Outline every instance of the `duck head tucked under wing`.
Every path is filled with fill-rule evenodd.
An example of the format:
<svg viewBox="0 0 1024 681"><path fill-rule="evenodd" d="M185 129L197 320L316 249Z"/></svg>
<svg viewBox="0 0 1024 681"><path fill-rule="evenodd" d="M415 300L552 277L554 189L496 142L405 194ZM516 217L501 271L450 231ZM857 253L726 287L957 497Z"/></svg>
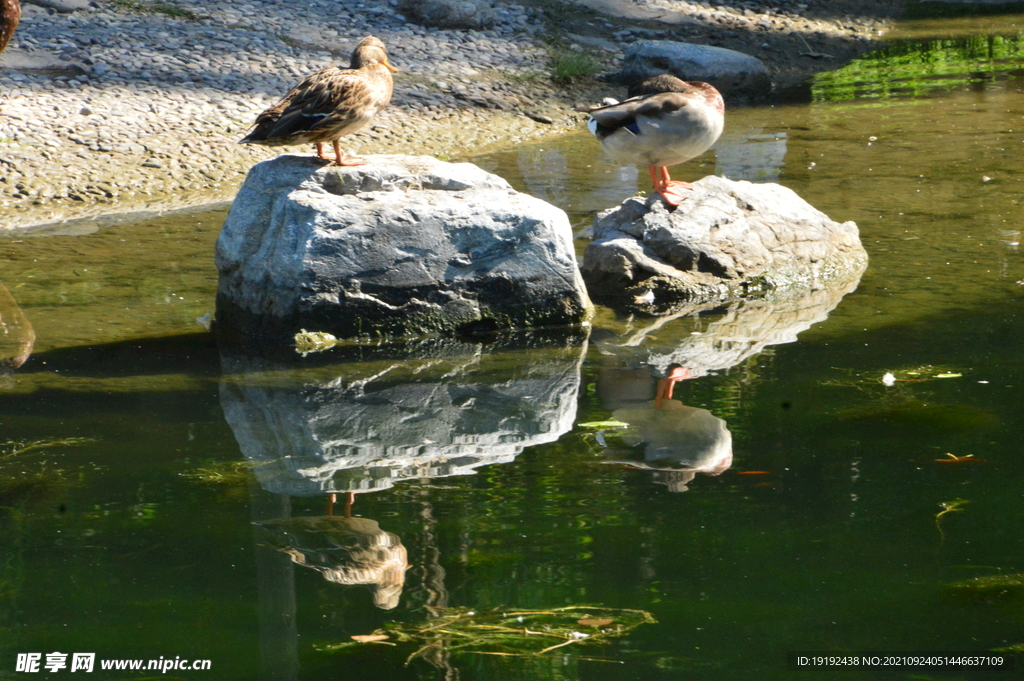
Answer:
<svg viewBox="0 0 1024 681"><path fill-rule="evenodd" d="M376 37L368 36L359 43L352 54L350 68L329 67L312 74L291 89L280 102L258 115L250 133L240 142L274 146L314 143L319 158L335 161L336 165L359 165L365 163L360 159L344 157L340 149L339 138L363 129L390 101L393 88L391 73L398 70L389 63L385 44ZM331 141L335 154L334 159L324 155L322 144Z"/></svg>
<svg viewBox="0 0 1024 681"><path fill-rule="evenodd" d="M640 84L629 92L636 95L620 103L589 109L588 128L613 160L620 163L648 165L655 188L669 205L677 205L686 195L681 191L689 187L688 183L673 181L669 178L667 167L685 162L701 154L712 146L721 134L724 124L724 102L719 92L709 84L701 82L686 82L664 73Z"/></svg>

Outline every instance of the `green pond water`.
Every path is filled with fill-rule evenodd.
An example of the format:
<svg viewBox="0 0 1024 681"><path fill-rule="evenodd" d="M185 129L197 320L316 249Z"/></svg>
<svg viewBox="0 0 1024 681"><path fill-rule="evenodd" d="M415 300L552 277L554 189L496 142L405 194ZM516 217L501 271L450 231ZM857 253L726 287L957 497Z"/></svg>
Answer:
<svg viewBox="0 0 1024 681"><path fill-rule="evenodd" d="M975 678L977 671L851 669L789 671L788 651L984 651L1024 644L1024 422L1019 395L1024 386L1024 257L1019 249L1024 189L1024 45L1015 16L907 22L906 41L814 81L807 103L730 111L718 149L672 172L687 181L711 174L785 184L834 219L856 221L872 262L856 287L672 318L627 318L602 308L588 337L547 334L480 344L426 339L398 347L355 346L292 362L220 351L201 323L213 309L217 277L211 256L224 209L97 225L91 234L26 233L0 239L0 308L8 330L0 345L4 357L23 355L28 324L36 337L30 359L0 375L0 679L76 677L70 654L96 653L94 678L279 679L888 679ZM565 209L579 232L603 209L649 186L642 172L609 164L584 132L471 160ZM101 660L209 659L210 670L116 671L100 669ZM16 672L19 653L68 653L68 669ZM511 611L551 611L574 606L551 633L557 615L512 615L486 637L481 626ZM389 641L325 649L382 628ZM596 644L557 636L573 630L594 636ZM517 654L563 644L541 655Z"/></svg>

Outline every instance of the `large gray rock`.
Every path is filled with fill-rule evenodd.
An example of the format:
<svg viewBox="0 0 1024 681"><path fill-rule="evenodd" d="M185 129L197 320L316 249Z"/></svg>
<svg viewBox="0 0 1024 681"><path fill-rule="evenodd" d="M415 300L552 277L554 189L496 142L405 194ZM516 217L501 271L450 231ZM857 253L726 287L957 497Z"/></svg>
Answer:
<svg viewBox="0 0 1024 681"><path fill-rule="evenodd" d="M402 0L399 5L400 11L407 17L424 26L448 29L486 29L494 24L494 10L489 0Z"/></svg>
<svg viewBox="0 0 1024 681"><path fill-rule="evenodd" d="M564 212L538 199L513 191L506 181L470 164L449 164L430 157L371 156L366 166L338 167L309 156L283 156L254 166L237 196L217 242L216 263L220 273L217 312L218 323L246 333L270 338L288 336L301 328L327 332L339 337L448 333L473 328L500 329L580 324L589 318L591 306L576 264L570 224Z"/></svg>
<svg viewBox="0 0 1024 681"><path fill-rule="evenodd" d="M646 40L635 42L626 50L620 72L611 77L616 81L629 85L660 74L668 73L686 81L702 81L710 83L720 91L727 104L740 104L761 100L771 93L772 85L767 69L759 59L743 53L723 48L664 40Z"/></svg>
<svg viewBox="0 0 1024 681"><path fill-rule="evenodd" d="M691 194L671 213L659 196L628 199L619 207L599 214L595 220L593 241L585 250L583 271L592 295L597 299L615 300L644 294L658 300L722 301L740 297L756 297L782 290L813 290L825 287L831 281L844 281L859 275L866 268L867 257L854 222L836 223L807 203L793 191L776 184L756 184L711 176L694 183Z"/></svg>
<svg viewBox="0 0 1024 681"><path fill-rule="evenodd" d="M580 384L580 371L587 344L584 338L576 337L560 344L510 352L469 351L415 358L404 355L395 359L289 371L264 359L222 351L221 407L244 456L254 464L254 472L263 489L273 493L306 496L338 492L370 492L386 489L403 480L473 474L479 466L511 462L524 448L554 441L573 427Z"/></svg>

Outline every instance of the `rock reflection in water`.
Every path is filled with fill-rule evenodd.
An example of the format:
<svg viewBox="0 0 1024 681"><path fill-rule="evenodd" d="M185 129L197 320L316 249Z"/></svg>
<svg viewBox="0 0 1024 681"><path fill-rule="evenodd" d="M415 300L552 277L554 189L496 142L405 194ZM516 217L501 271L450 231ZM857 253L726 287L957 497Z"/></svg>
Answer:
<svg viewBox="0 0 1024 681"><path fill-rule="evenodd" d="M257 464L253 469L263 489L274 493L305 496L336 492L383 490L400 480L470 474L479 466L512 461L526 447L554 441L573 427L585 340L577 339L558 347L490 353L475 345L439 356L336 365L317 369L274 372L268 362L241 355L222 354L221 405L244 456Z"/></svg>
<svg viewBox="0 0 1024 681"><path fill-rule="evenodd" d="M330 515L311 517L282 518L259 523L265 541L274 548L290 556L294 563L317 570L329 581L343 585L365 585L371 588L375 605L382 609L392 609L398 605L405 580L405 572L408 567L406 550L397 534L382 530L375 520L348 516L342 517Z"/></svg>
<svg viewBox="0 0 1024 681"><path fill-rule="evenodd" d="M376 607L396 608L404 586L408 555L398 536L381 529L375 520L350 517L355 493L385 490L401 480L475 473L478 466L511 461L526 447L555 440L573 427L580 382L580 367L587 345L585 337L575 336L537 343L527 351L485 351L482 345L443 340L392 359L383 351L377 360L298 369L266 358L255 357L221 346L221 406L245 457L255 463L254 514L258 560L267 579L261 580L262 629L266 632L267 669L294 669L295 655L273 656L272 650L295 649L294 602L290 568L274 561L286 553L293 563L315 569L332 583L371 586ZM331 501L326 516L290 518L290 496L333 495L344 491L347 500L344 517L334 517ZM280 499L280 504L260 500L265 497ZM357 351L375 354L370 347ZM291 604L283 610L274 604Z"/></svg>
<svg viewBox="0 0 1024 681"><path fill-rule="evenodd" d="M516 166L528 193L571 212L587 214L606 209L637 192L639 174L636 166L616 166L604 157L594 163L582 164L579 155L571 155L572 163L563 150L556 148L538 148L529 146L516 153ZM592 143L590 136L580 136L580 142L589 147Z"/></svg>
<svg viewBox="0 0 1024 681"><path fill-rule="evenodd" d="M541 149L527 153L519 153L518 158L519 169L526 184L528 194L558 206L566 205L569 194L569 187L571 183L571 175L568 162L562 152L557 149Z"/></svg>
<svg viewBox="0 0 1024 681"><path fill-rule="evenodd" d="M782 168L785 164L788 137L786 132L766 133L761 128L749 128L739 132L726 131L715 146L716 162L715 174L734 180L745 180L753 182L778 182Z"/></svg>
<svg viewBox="0 0 1024 681"><path fill-rule="evenodd" d="M630 366L647 366L666 376L671 365L679 365L687 368L692 379L714 372L728 369L761 352L768 346L795 342L799 333L824 320L846 294L856 289L860 281L857 277L827 288L794 295L777 296L769 299L736 301L725 306L701 305L676 307L670 314L644 320L631 318L628 323L615 330L615 337L606 335L598 344L603 352L620 357ZM710 322L702 315L717 312Z"/></svg>

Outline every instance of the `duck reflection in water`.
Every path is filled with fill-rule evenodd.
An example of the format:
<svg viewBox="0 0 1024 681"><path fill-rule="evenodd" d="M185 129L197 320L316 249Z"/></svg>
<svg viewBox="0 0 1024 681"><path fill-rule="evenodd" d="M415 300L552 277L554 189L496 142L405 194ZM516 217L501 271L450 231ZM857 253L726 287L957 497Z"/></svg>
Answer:
<svg viewBox="0 0 1024 681"><path fill-rule="evenodd" d="M655 472L655 482L666 485L671 492L683 492L699 472L708 475L719 475L732 465L732 436L724 421L707 410L688 406L672 397L676 383L696 377L685 367L677 364L669 367L666 375L658 380L655 398L644 406L615 409L613 419L627 423L631 426L622 439L632 446L644 445L644 462L626 461L608 461Z"/></svg>
<svg viewBox="0 0 1024 681"><path fill-rule="evenodd" d="M337 494L330 494L326 516L286 518L259 523L268 544L278 550L289 555L294 563L318 570L328 581L345 585L365 585L371 588L375 606L388 611L397 606L404 586L407 564L407 551L396 534L382 530L375 520L350 516L355 494L351 492L346 494L343 516L334 516Z"/></svg>

